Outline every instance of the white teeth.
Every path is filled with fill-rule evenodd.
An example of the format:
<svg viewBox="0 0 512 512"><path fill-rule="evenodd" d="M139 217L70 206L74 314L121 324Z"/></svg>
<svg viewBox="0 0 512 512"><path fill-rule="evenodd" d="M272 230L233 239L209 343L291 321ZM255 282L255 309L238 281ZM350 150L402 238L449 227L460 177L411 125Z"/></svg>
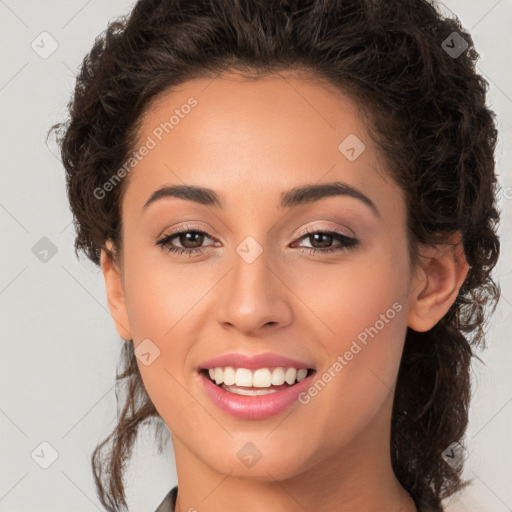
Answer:
<svg viewBox="0 0 512 512"><path fill-rule="evenodd" d="M302 369L277 367L272 369L270 368L261 368L253 371L245 368L221 367L217 367L208 370L209 376L218 385L224 384L227 386L235 385L239 387L246 387L267 388L273 385L278 386L282 385L286 382L288 385L292 385L303 380L307 376L308 370L304 368Z"/></svg>
<svg viewBox="0 0 512 512"><path fill-rule="evenodd" d="M235 384L236 380L236 373L233 367L225 367L224 370L223 380L225 385L231 385Z"/></svg>
<svg viewBox="0 0 512 512"><path fill-rule="evenodd" d="M284 384L285 380L285 371L283 368L279 367L273 370L271 378L271 384L274 385L280 385Z"/></svg>
<svg viewBox="0 0 512 512"><path fill-rule="evenodd" d="M297 382L299 382L306 378L307 374L307 369L301 369L297 371Z"/></svg>
<svg viewBox="0 0 512 512"><path fill-rule="evenodd" d="M243 368L237 368L235 376L235 385L237 386L252 387L253 376L251 370ZM218 370L216 367L216 371Z"/></svg>
<svg viewBox="0 0 512 512"><path fill-rule="evenodd" d="M297 370L294 368L288 368L285 373L285 381L290 385L294 384L296 381Z"/></svg>
<svg viewBox="0 0 512 512"><path fill-rule="evenodd" d="M253 387L269 387L271 384L271 371L267 368L262 368L264 369L259 369L254 372L252 379L252 383Z"/></svg>

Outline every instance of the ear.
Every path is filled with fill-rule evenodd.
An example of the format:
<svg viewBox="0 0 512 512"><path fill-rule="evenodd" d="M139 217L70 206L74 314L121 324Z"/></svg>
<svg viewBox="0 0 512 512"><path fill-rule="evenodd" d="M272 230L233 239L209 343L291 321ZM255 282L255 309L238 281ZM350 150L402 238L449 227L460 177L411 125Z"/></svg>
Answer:
<svg viewBox="0 0 512 512"><path fill-rule="evenodd" d="M119 334L123 339L128 340L132 339L131 333L129 327L129 318L125 300L121 271L104 249L101 249L100 263L105 282L109 310L114 321L116 329ZM112 244L109 239L105 244L108 250L112 252Z"/></svg>
<svg viewBox="0 0 512 512"><path fill-rule="evenodd" d="M420 249L420 262L413 283L412 293L410 297L408 315L408 325L411 329L422 332L429 330L446 314L454 302L469 270L469 266L466 260L461 240L460 232L457 232L447 238L445 242L439 245L431 246L423 245Z"/></svg>

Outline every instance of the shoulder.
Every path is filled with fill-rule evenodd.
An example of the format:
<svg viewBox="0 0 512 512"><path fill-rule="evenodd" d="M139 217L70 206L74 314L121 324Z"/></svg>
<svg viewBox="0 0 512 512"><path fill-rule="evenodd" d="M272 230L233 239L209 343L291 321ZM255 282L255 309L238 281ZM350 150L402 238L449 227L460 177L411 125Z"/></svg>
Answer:
<svg viewBox="0 0 512 512"><path fill-rule="evenodd" d="M169 492L154 512L174 512L177 493L177 486L174 486Z"/></svg>

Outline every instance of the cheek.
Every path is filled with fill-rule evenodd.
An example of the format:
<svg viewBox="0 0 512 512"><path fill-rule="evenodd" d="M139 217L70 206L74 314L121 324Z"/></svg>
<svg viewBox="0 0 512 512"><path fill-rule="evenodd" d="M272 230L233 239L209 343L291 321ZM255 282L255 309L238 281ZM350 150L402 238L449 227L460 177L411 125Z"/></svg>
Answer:
<svg viewBox="0 0 512 512"><path fill-rule="evenodd" d="M153 345L144 345L150 347L151 363L146 365L141 357L136 360L146 390L152 402L167 425L171 425L178 435L186 437L186 432L181 432L182 425L188 425L201 421L201 410L191 396L183 387L189 377L186 373L188 357L195 340L191 335L195 330L190 330L191 325L198 326L200 310L197 306L198 300L209 288L206 283L202 292L192 280L193 275L177 271L177 266L166 265L165 257L142 257L142 252L133 247L133 253L126 252L125 267L125 289L130 323L136 354L140 354L145 340L150 339ZM178 416L174 411L180 411ZM186 267L192 269L193 265Z"/></svg>
<svg viewBox="0 0 512 512"><path fill-rule="evenodd" d="M201 296L205 294L211 286L209 276L204 274L204 279L198 280L194 278L198 275L194 270L194 264L181 266L171 264L166 258L165 253L159 255L158 251L152 250L149 258L143 258L142 253L138 255L135 251L128 256L125 262L125 288L130 325L134 339L147 338L154 338L160 340L172 338L174 332L180 331L183 327L180 323L182 319L190 321L190 317Z"/></svg>
<svg viewBox="0 0 512 512"><path fill-rule="evenodd" d="M389 315L394 317L393 303L400 303L400 309L404 309L407 292L407 279L408 259L404 242L393 247L382 243L362 252L350 254L344 259L332 264L302 262L283 272L286 282L293 283L293 291L300 300L296 302L296 309L307 325L315 330L315 339L322 340L330 347L329 352L343 348L344 341L354 339L367 328L372 326L391 308ZM403 320L393 322L395 325Z"/></svg>
<svg viewBox="0 0 512 512"><path fill-rule="evenodd" d="M399 302L390 303L378 300L376 295L360 303L361 310L358 316L349 316L343 311L335 327L337 335L321 341L327 356L327 361L317 374L311 386L301 400L305 408L305 415L311 423L310 435L312 444L322 444L325 455L331 453L341 446L348 444L372 424L377 416L386 423L389 419L379 413L388 407L390 411L406 332L405 310ZM380 427L385 431L386 425L381 423Z"/></svg>
<svg viewBox="0 0 512 512"><path fill-rule="evenodd" d="M355 433L380 407L393 388L400 362L407 327L406 310L408 257L404 246L402 251L399 247L383 247L377 252L372 252L356 260L350 265L331 266L330 270L324 270L328 275L316 276L316 286L312 286L312 281L304 278L301 284L301 297L315 313L314 317L309 313L309 320L304 319L303 328L313 334L313 338L319 340L327 357L325 365L317 375L316 385L310 397L311 415L330 425L333 433L342 431ZM328 405L336 404L335 410Z"/></svg>

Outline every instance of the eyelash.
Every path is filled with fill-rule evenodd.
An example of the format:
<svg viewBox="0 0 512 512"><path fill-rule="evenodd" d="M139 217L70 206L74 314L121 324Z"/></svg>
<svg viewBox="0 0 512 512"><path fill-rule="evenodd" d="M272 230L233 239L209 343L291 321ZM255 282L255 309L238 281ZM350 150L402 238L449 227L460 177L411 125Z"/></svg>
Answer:
<svg viewBox="0 0 512 512"><path fill-rule="evenodd" d="M307 230L300 234L299 240L314 234L322 234L330 236L343 243L337 247L333 247L324 249L320 249L304 247L298 250L302 253L307 252L308 254L329 253L342 250L351 250L360 245L359 240L335 231L321 230ZM184 233L195 233L203 235L209 238L213 239L209 234L199 229L188 227L184 227L165 236L155 243L170 252L180 255L186 254L190 257L202 251L204 248L187 249L176 247L169 245L171 240Z"/></svg>

